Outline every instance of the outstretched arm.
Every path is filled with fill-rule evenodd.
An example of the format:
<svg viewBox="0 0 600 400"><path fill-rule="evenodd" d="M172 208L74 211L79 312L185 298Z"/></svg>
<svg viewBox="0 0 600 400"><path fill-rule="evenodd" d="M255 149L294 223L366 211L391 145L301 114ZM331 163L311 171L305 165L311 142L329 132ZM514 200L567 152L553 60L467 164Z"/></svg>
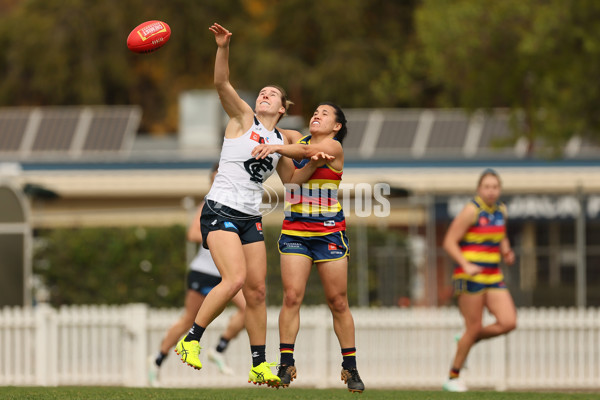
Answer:
<svg viewBox="0 0 600 400"><path fill-rule="evenodd" d="M310 158L317 153L324 153L334 157L335 158L343 158L343 150L341 144L337 141L333 139L326 139L317 144L302 144L298 143L279 145L274 145L264 144L256 146L252 151L252 155L257 159L262 159L275 152L298 161L306 158Z"/></svg>
<svg viewBox="0 0 600 400"><path fill-rule="evenodd" d="M215 87L218 93L223 108L231 119L230 123L226 130L233 128L237 128L235 124L239 125L241 131L247 124L252 125L253 112L251 107L241 99L231 84L229 78L229 45L232 34L227 29L216 23L215 23L208 29L214 33L217 46L217 50L215 59L214 80ZM231 137L227 131L226 136Z"/></svg>

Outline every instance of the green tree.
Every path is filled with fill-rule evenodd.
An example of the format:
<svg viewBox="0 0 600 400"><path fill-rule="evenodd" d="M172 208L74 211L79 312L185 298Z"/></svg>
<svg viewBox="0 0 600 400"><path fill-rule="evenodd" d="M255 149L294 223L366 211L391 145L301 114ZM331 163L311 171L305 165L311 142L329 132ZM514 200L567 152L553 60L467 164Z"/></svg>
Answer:
<svg viewBox="0 0 600 400"><path fill-rule="evenodd" d="M145 113L141 131L173 132L177 130L177 98L181 90L211 86L214 48L207 29L213 21L228 15L228 10L239 6L240 2L233 0L206 1L176 0L167 2L155 0L107 1L93 2L82 0L33 0L14 3L0 19L0 40L2 44L0 70L4 78L0 83L0 105L140 104ZM142 55L130 53L126 46L126 39L130 31L141 22L152 19L167 20L172 29L172 41L157 53Z"/></svg>
<svg viewBox="0 0 600 400"><path fill-rule="evenodd" d="M426 66L427 74L432 86L441 85L435 104L442 106L478 108L508 107L523 122L515 129L515 137L526 136L533 147L540 139L556 147L575 134L588 134L598 131L598 113L590 112L599 101L597 92L590 88L590 77L598 74L598 50L599 30L595 22L600 14L600 4L593 1L534 0L530 1L507 0L499 2L484 2L476 0L425 0L415 15L417 50L421 52Z"/></svg>
<svg viewBox="0 0 600 400"><path fill-rule="evenodd" d="M291 113L309 116L318 101L333 100L345 107L364 107L389 106L387 99L376 95L372 84L386 63L390 51L401 52L412 29L412 12L415 1L404 2L345 0L291 0L274 2L265 0L175 0L171 1L145 0L91 2L84 0L32 0L0 3L4 12L0 17L0 72L5 78L0 83L0 105L140 104L144 111L140 132L177 132L178 96L183 90L212 88L215 43L207 28L216 20L233 31L231 66L231 77L236 88L255 92L264 85L275 82L287 88L296 104ZM165 47L152 54L140 55L129 52L125 45L126 36L138 24L149 19L159 19L168 23L172 30L171 40Z"/></svg>

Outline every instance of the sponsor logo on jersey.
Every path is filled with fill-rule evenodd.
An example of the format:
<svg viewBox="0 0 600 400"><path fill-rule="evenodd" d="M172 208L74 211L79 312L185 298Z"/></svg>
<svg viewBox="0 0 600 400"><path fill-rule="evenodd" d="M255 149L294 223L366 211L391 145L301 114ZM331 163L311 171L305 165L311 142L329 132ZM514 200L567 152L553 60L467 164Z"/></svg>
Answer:
<svg viewBox="0 0 600 400"><path fill-rule="evenodd" d="M488 218L484 217L486 216L481 216L479 219L479 225L482 226L486 226L489 222Z"/></svg>
<svg viewBox="0 0 600 400"><path fill-rule="evenodd" d="M269 138L267 137L262 137L257 133L253 131L250 136L250 139L260 144L264 144L269 142Z"/></svg>
<svg viewBox="0 0 600 400"><path fill-rule="evenodd" d="M331 220L328 220L323 223L325 227L331 227L335 226L335 221Z"/></svg>

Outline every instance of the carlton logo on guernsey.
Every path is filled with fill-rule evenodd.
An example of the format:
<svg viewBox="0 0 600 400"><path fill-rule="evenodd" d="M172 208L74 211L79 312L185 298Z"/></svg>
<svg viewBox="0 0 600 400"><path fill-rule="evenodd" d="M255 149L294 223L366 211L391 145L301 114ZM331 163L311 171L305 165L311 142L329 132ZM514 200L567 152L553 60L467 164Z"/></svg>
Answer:
<svg viewBox="0 0 600 400"><path fill-rule="evenodd" d="M308 237L313 236L323 236L334 232L345 231L346 227L345 219L341 205L338 200L337 195L343 172L334 169L326 164L316 169L308 181L299 189L286 188L286 196L284 210L285 217L282 227L282 233L287 235ZM306 159L299 162L294 160L295 169L301 169L310 161ZM311 134L299 140L297 143L310 144Z"/></svg>
<svg viewBox="0 0 600 400"><path fill-rule="evenodd" d="M488 207L478 196L470 201L477 207L477 214L474 223L468 230L459 244L462 254L466 260L483 268L482 272L474 276L468 274L459 266L455 268L453 275L453 279L463 279L484 284L494 284L503 280L503 275L499 267L501 259L500 250L500 242L506 237L505 214L505 204L498 202L492 207Z"/></svg>
<svg viewBox="0 0 600 400"><path fill-rule="evenodd" d="M283 137L277 129L267 130L255 116L254 123L242 136L235 138L224 138L218 171L210 190L205 198L250 215L260 215L263 190L263 183L275 170L281 154L275 152L264 159L256 160L250 153L260 143L283 144Z"/></svg>

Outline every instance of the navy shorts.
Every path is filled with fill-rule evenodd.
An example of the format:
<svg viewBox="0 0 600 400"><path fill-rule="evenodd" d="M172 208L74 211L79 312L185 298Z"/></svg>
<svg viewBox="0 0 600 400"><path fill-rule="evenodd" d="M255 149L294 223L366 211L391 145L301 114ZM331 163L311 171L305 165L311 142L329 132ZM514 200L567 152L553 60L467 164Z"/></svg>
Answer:
<svg viewBox="0 0 600 400"><path fill-rule="evenodd" d="M464 279L453 279L454 295L455 296L462 294L478 294L483 293L489 290L503 290L507 289L506 284L502 281L491 284L486 284L472 281Z"/></svg>
<svg viewBox="0 0 600 400"><path fill-rule="evenodd" d="M188 274L187 281L188 289L193 290L204 296L205 296L217 285L221 282L222 278L220 277L193 270L190 270Z"/></svg>
<svg viewBox="0 0 600 400"><path fill-rule="evenodd" d="M222 230L233 232L239 235L242 245L262 241L264 241L262 226L262 217L243 213L221 204L207 199L203 207L200 220L202 239L203 239L202 246L208 250L207 238L208 234L213 231Z"/></svg>
<svg viewBox="0 0 600 400"><path fill-rule="evenodd" d="M278 243L280 253L288 255L299 255L307 257L316 263L321 262L337 260L349 256L349 246L345 231L340 231L321 236L316 236L304 237L281 234Z"/></svg>

